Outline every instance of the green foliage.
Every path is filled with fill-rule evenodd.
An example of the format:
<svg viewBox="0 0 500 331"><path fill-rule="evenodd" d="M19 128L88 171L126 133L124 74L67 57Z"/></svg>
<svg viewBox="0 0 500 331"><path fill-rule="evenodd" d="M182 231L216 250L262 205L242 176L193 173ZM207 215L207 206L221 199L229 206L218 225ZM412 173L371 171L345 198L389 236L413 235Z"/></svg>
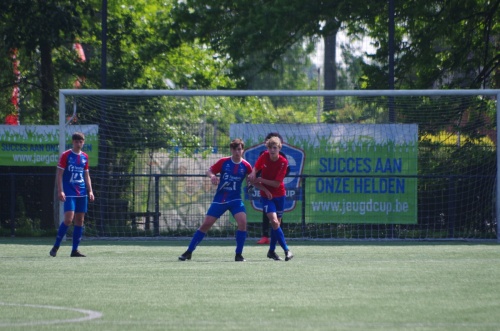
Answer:
<svg viewBox="0 0 500 331"><path fill-rule="evenodd" d="M172 28L186 40L198 40L202 43L208 45L222 58L229 56L232 61L231 71L227 74L238 79L244 76L246 85L256 89L260 89L267 84L255 76L264 73L261 77L265 79L274 73L279 77L279 73L284 63L302 58L296 56L303 52L309 53L313 50L309 47L301 51L302 44L308 37L315 38L322 33L320 21L333 11L329 5L312 2L306 2L298 0L274 3L242 0L234 1L223 1L205 0L203 1L188 1L178 2L172 11L174 22ZM278 83L272 83L271 88L285 87L289 88L292 83L295 89L300 88L295 81L285 81ZM291 70L287 68L287 73L293 73L293 65Z"/></svg>
<svg viewBox="0 0 500 331"><path fill-rule="evenodd" d="M8 219L0 223L0 236L11 236L11 229L14 228L15 229L14 236L21 237L33 237L44 236L49 234L52 235L52 232L41 229L41 220L38 218L31 218L26 215L26 208L23 196L17 196L16 201L16 216L17 216L15 220Z"/></svg>
<svg viewBox="0 0 500 331"><path fill-rule="evenodd" d="M20 3L8 1L1 4L0 16L8 23L0 27L0 44L5 55L11 47L17 47L22 81L20 85L21 93L21 123L26 124L55 124L57 120L57 108L55 97L59 88L72 88L76 78L83 79L83 88L99 88L102 78L100 51L102 47L101 38L100 16L93 14L100 11L101 1L80 2L67 2L60 6L47 17L52 17L61 25L45 24L51 21L39 15L51 10L56 1L35 2L41 7L34 6L34 0L26 0ZM160 89L171 88L172 84L179 88L202 89L235 87L236 81L228 79L224 73L227 61L218 59L210 50L195 43L189 45L182 42L168 27L171 21L169 4L161 1L122 1L108 2L107 63L107 88L114 89L130 88L135 89ZM0 84L3 97L0 103L5 105L0 112L0 118L15 110L9 104L14 80L10 58L1 57ZM83 45L86 56L86 62L79 61L76 53L72 48L73 42L79 42ZM45 68L53 76L53 81L40 81L41 68ZM46 36L54 36L49 38L51 48L43 54L40 43ZM25 14L33 11L41 12L32 17ZM44 104L44 111L40 112L40 104ZM23 39L14 39L18 35L23 35ZM64 34L56 34L63 30Z"/></svg>
<svg viewBox="0 0 500 331"><path fill-rule="evenodd" d="M39 122L51 124L57 118L56 113L57 81L61 82L59 76L64 74L69 66L68 61L74 60L75 57L58 57L58 52L67 53L63 50L71 49L73 43L82 32L82 20L92 14L92 7L85 1L58 1L54 0L44 1L23 0L19 1L6 0L0 6L0 21L5 22L0 27L2 54L7 54L12 49L17 49L22 78L20 85L22 98L22 121L35 123ZM12 73L12 66L2 67ZM11 78L5 86L9 86L13 82ZM8 64L1 61L2 66ZM7 79L10 77L1 77Z"/></svg>
<svg viewBox="0 0 500 331"><path fill-rule="evenodd" d="M362 56L355 55L356 50L349 44L342 44L340 48L342 51L341 56L346 67L341 67L339 63L337 66L338 69L337 74L337 89L342 90L347 90L360 89L359 80L362 74L363 59Z"/></svg>
<svg viewBox="0 0 500 331"><path fill-rule="evenodd" d="M456 233L447 233L447 237L482 237L493 221L493 217L496 153L495 144L487 137L477 139L466 136L448 132L440 132L435 135L427 134L422 136L419 142L419 163L418 168L420 174L439 174L430 178L424 177L418 181L419 202L425 209L425 214L420 213L419 220L422 224L432 223L442 226L443 231L449 231L449 224L461 224ZM473 191L474 201L462 204L456 204L457 197L462 196ZM424 210L422 206L419 210Z"/></svg>
<svg viewBox="0 0 500 331"><path fill-rule="evenodd" d="M500 65L498 50L498 37L500 33L500 9L497 2L474 0L447 2L428 0L415 2L407 1L397 4L395 40L395 68L396 88L401 89L456 88L498 88L498 69ZM388 11L386 4L374 9L373 13L362 24L368 35L374 39L377 50L371 57L372 63L364 65L365 78L362 84L363 88L378 89L388 86L388 39L386 18Z"/></svg>
<svg viewBox="0 0 500 331"><path fill-rule="evenodd" d="M387 85L387 1L304 2L298 0L274 3L242 0L221 2L212 0L172 2L119 0L108 3L107 60L107 88L159 89L170 88L207 89L248 88L257 89L315 89L317 79L311 75L311 64L308 56L318 38L345 30L353 39L366 34L374 39L377 50L368 64L352 54L348 45L344 46L342 55L348 69L338 71L338 89L358 88L379 89ZM84 79L83 88L100 88L101 80L101 1L63 1L5 0L0 5L0 17L3 24L0 28L0 46L4 56L0 56L0 118L14 111L10 98L14 81L11 59L7 55L11 48L17 48L21 74L21 120L23 124L54 124L57 120L56 96L59 88L72 88L76 78ZM444 4L440 2L428 1L396 3L396 76L398 88L465 88L498 87L498 61L499 10L497 4L482 0L471 0ZM87 58L86 62L79 61L72 47L74 42L82 42ZM327 114L327 121L334 120L335 114Z"/></svg>

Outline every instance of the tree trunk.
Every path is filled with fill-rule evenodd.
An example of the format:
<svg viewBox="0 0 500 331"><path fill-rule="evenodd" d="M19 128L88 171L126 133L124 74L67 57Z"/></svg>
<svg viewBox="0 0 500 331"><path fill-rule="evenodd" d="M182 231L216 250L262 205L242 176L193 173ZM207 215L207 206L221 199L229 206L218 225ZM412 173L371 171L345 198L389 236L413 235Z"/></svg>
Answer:
<svg viewBox="0 0 500 331"><path fill-rule="evenodd" d="M324 61L324 90L336 90L337 86L337 75L336 52L336 37L338 30L337 30L324 38L325 42ZM323 105L324 112L330 112L335 109L335 97L325 97L324 100L324 107Z"/></svg>
<svg viewBox="0 0 500 331"><path fill-rule="evenodd" d="M41 106L42 114L42 119L44 123L49 124L54 124L57 119L56 108L56 101L54 87L54 80L52 60L52 55L51 53L52 49L50 45L47 41L42 40L40 44L41 64L41 73L40 77L41 91L41 96L42 102Z"/></svg>

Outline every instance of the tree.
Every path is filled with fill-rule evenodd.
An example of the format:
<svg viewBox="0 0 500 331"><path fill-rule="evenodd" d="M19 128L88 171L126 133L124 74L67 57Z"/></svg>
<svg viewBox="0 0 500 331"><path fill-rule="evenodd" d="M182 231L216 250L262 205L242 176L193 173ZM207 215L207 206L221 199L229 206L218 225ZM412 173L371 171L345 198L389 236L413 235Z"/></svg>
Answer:
<svg viewBox="0 0 500 331"><path fill-rule="evenodd" d="M0 86L1 90L0 115L2 119L13 110L10 100L14 79L10 49L16 47L21 65L21 116L23 124L54 124L58 120L57 91L62 88L72 88L76 77L86 77L83 88L99 88L101 79L101 37L100 0L78 1L50 0L46 1L26 0L8 0L0 2L0 46L3 54L0 58ZM196 43L185 44L169 29L170 17L170 6L161 1L121 0L108 3L108 88L150 88L155 89L170 88L167 82L171 81L180 88L230 88L235 86L233 81L223 74L227 62L215 57L213 52ZM87 62L78 62L77 54L72 48L75 41L81 42L85 51Z"/></svg>
<svg viewBox="0 0 500 331"><path fill-rule="evenodd" d="M249 72L262 72L271 70L275 62L287 52L292 46L304 41L304 38L313 38L333 36L340 30L342 21L354 18L355 14L354 8L362 2L354 1L305 1L299 0L279 1L271 3L263 0L256 1L242 0L204 0L200 1L189 0L178 3L173 9L174 28L185 40L197 40L208 45L218 53L222 58L228 57L233 60L232 75L236 77L245 76ZM336 65L334 58L332 66Z"/></svg>
<svg viewBox="0 0 500 331"><path fill-rule="evenodd" d="M500 61L500 1L475 0L455 1L440 1L427 0L418 2L404 1L396 2L396 37L395 75L397 88L417 89L440 88L498 88ZM364 67L365 75L363 87L369 89L387 87L387 69L388 43L386 29L379 23L386 20L387 14L386 6L374 11L373 15L364 21L364 31L373 39L378 47L377 52L371 57L373 61Z"/></svg>
<svg viewBox="0 0 500 331"><path fill-rule="evenodd" d="M258 68L253 68L253 72L248 72L246 75L247 84L248 89L263 90L282 90L301 89L306 90L316 88L316 79L313 80L308 74L308 70L313 66L310 56L314 49L314 42L299 42L293 45L279 58L275 60L270 70L262 71Z"/></svg>
<svg viewBox="0 0 500 331"><path fill-rule="evenodd" d="M381 0L368 2L356 0L346 1L325 1L315 0L311 1L295 0L269 2L262 0L200 0L188 0L177 3L172 12L174 19L173 27L184 40L198 40L211 48L222 58L232 59L233 64L229 74L233 77L245 77L238 87L243 88L251 87L253 72L272 72L273 69L292 47L307 40L316 40L321 37L325 39L325 56L323 72L324 78L324 89L333 90L337 88L337 73L336 36L344 27L345 22L357 22L370 16L373 8L381 4ZM332 97L325 97L323 102L326 113L333 112L336 107L336 100Z"/></svg>
<svg viewBox="0 0 500 331"><path fill-rule="evenodd" d="M9 49L19 49L22 57L29 65L35 63L39 63L39 70L31 71L29 76L25 75L22 85L27 90L33 87L39 90L41 98L40 103L41 112L40 121L45 122L50 122L54 121L57 93L54 69L54 50L64 46L70 50L77 36L81 34L82 24L82 16L92 13L92 7L85 0L48 0L44 1L24 0L4 0L0 5L0 19L3 23L0 27L0 35L3 40L3 54L8 54Z"/></svg>

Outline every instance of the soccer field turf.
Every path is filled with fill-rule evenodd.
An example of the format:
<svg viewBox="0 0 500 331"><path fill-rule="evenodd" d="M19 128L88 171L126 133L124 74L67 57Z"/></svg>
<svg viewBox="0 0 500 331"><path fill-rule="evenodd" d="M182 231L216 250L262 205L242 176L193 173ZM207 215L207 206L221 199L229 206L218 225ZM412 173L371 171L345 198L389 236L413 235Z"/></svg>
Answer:
<svg viewBox="0 0 500 331"><path fill-rule="evenodd" d="M272 261L266 258L267 247L256 245L253 239L248 240L243 254L248 262L234 262L234 241L203 241L195 252L191 261L180 262L176 259L186 248L188 240L114 241L83 240L80 249L87 258L69 258L71 242L64 242L55 259L48 255L54 239L0 238L0 330L271 330L500 330L500 245L495 243L433 242L330 242L288 241L295 256L291 261Z"/></svg>

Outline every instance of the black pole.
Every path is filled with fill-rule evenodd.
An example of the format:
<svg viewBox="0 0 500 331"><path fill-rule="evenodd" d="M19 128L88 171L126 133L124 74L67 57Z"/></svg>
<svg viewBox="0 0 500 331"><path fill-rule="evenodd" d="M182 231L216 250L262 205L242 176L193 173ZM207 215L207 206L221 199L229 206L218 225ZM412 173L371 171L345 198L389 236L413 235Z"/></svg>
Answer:
<svg viewBox="0 0 500 331"><path fill-rule="evenodd" d="M16 175L12 174L10 175L11 183L10 211L10 218L11 224L10 222L11 230L11 237L15 237L15 220L16 214L15 216L16 197L15 180L15 176Z"/></svg>
<svg viewBox="0 0 500 331"><path fill-rule="evenodd" d="M107 81L107 24L107 0L102 0L102 19L101 24L102 22L101 43L102 41L101 48L101 89L106 89Z"/></svg>
<svg viewBox="0 0 500 331"><path fill-rule="evenodd" d="M394 17L395 13L394 0L389 0L389 8L388 17L389 17L388 24L388 33L389 37L388 42L389 43L388 48L389 55L388 64L388 71L389 81L388 79L389 90L394 90L394 55L395 49L394 51L395 37L395 22ZM394 123L396 119L395 117L394 102L394 97L389 97L389 122Z"/></svg>
<svg viewBox="0 0 500 331"><path fill-rule="evenodd" d="M155 203L154 201L155 207L155 215L153 220L154 226L154 235L159 237L160 233L159 220L160 211L159 202L160 198L159 189L160 176L156 174L155 179Z"/></svg>
<svg viewBox="0 0 500 331"><path fill-rule="evenodd" d="M306 193L305 189L306 185L306 177L302 177L301 180L302 181L300 189L301 191L301 196L300 196L302 201L301 210L301 214L302 218L301 222L302 232L302 237L304 238L306 234L306 221L305 217L306 209Z"/></svg>

